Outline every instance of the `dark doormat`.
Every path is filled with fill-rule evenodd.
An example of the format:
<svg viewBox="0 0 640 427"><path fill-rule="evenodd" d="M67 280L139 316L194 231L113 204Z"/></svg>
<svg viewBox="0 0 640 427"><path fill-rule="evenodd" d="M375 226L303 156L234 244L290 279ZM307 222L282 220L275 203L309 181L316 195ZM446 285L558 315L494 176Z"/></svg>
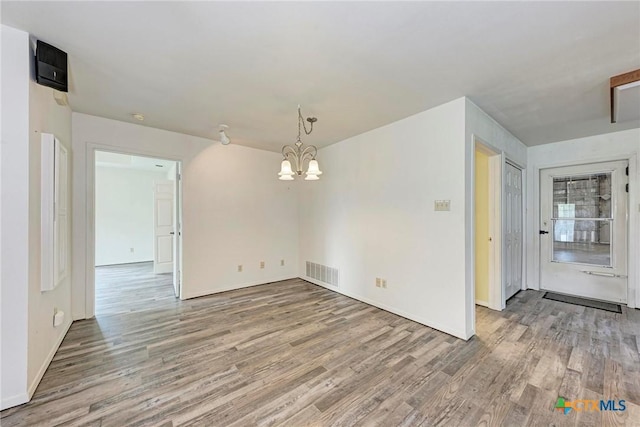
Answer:
<svg viewBox="0 0 640 427"><path fill-rule="evenodd" d="M550 292L546 292L543 297L543 298L556 301L577 305L603 310L616 313L622 313L621 306L617 304L571 296Z"/></svg>

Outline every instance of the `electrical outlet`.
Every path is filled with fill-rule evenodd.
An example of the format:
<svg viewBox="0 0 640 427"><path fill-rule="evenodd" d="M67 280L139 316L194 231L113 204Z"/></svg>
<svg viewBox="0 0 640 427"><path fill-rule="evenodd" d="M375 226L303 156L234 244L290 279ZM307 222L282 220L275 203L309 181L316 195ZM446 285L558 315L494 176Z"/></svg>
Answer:
<svg viewBox="0 0 640 427"><path fill-rule="evenodd" d="M242 265L238 265L237 268L237 272L241 272L243 271L243 267Z"/></svg>
<svg viewBox="0 0 640 427"><path fill-rule="evenodd" d="M436 200L434 203L433 209L437 211L450 211L451 209L451 200Z"/></svg>
<svg viewBox="0 0 640 427"><path fill-rule="evenodd" d="M382 279L381 284L383 289L384 287L386 290L387 286L387 282L386 279Z"/></svg>
<svg viewBox="0 0 640 427"><path fill-rule="evenodd" d="M260 269L264 269L265 267L265 263L264 261L260 261Z"/></svg>
<svg viewBox="0 0 640 427"><path fill-rule="evenodd" d="M134 253L134 248L130 248L130 253Z"/></svg>
<svg viewBox="0 0 640 427"><path fill-rule="evenodd" d="M434 210L437 211L450 211L450 200L435 200L434 205Z"/></svg>
<svg viewBox="0 0 640 427"><path fill-rule="evenodd" d="M280 265L283 266L285 266L285 260L283 259L281 259Z"/></svg>
<svg viewBox="0 0 640 427"><path fill-rule="evenodd" d="M376 287L381 287L381 280L380 278L376 278L376 282L375 283Z"/></svg>

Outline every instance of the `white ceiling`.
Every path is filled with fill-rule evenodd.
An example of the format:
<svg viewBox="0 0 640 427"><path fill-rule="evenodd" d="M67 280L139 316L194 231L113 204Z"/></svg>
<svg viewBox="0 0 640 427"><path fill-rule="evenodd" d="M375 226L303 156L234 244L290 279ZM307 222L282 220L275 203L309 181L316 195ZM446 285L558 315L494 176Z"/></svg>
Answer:
<svg viewBox="0 0 640 427"><path fill-rule="evenodd" d="M175 165L175 161L154 158L141 156L136 156L110 152L96 151L95 158L96 165L105 167L131 169L138 170L156 172L166 174L170 171L171 167Z"/></svg>
<svg viewBox="0 0 640 427"><path fill-rule="evenodd" d="M144 125L217 139L217 124L226 123L233 143L278 151L282 144L294 142L297 131L296 105L301 103L304 115L319 117L313 134L302 141L324 146L466 95L526 144L533 145L640 126L640 120L609 124L609 77L640 68L640 2L183 2L2 2L2 22L29 32L35 36L68 52L70 60L70 103L74 111L137 123L130 114L138 111L147 116Z"/></svg>

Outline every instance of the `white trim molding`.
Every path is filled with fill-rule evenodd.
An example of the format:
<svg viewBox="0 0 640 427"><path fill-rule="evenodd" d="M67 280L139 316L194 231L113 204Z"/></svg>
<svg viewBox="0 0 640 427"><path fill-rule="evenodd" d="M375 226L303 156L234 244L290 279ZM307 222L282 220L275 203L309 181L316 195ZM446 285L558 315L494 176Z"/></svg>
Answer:
<svg viewBox="0 0 640 427"><path fill-rule="evenodd" d="M8 397L7 398L3 397L0 404L0 410L3 410L26 403L30 400L29 394L25 392L20 394Z"/></svg>
<svg viewBox="0 0 640 427"><path fill-rule="evenodd" d="M43 362L36 375L29 387L27 391L28 397L28 401L31 399L44 375L54 357L60 346L62 342L66 336L73 322L70 318L64 328L64 332L61 334L44 361Z"/></svg>

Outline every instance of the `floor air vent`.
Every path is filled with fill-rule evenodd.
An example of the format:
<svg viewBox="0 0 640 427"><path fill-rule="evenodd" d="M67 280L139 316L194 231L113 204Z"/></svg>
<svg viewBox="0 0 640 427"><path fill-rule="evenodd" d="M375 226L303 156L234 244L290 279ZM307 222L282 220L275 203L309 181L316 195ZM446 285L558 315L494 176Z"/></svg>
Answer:
<svg viewBox="0 0 640 427"><path fill-rule="evenodd" d="M317 280L327 284L335 286L339 286L339 269L333 268L323 265L307 261L306 264L306 276Z"/></svg>

